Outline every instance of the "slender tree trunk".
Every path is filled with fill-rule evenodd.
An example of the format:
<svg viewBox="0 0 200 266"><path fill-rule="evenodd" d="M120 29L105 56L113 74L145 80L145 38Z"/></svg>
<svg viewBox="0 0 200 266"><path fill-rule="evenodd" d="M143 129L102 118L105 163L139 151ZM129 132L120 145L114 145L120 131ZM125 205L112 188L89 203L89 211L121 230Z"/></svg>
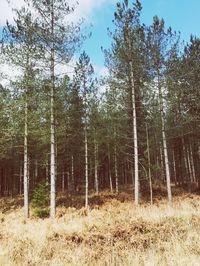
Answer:
<svg viewBox="0 0 200 266"><path fill-rule="evenodd" d="M52 0L51 3L51 38L52 43L51 50L51 65L50 69L51 73L51 87L50 98L50 102L51 126L50 131L51 137L51 146L50 165L50 173L51 177L50 190L50 218L54 218L56 214L56 187L55 161L55 126L54 107L55 87L55 58L54 37L54 0Z"/></svg>
<svg viewBox="0 0 200 266"><path fill-rule="evenodd" d="M193 174L194 182L197 183L196 174L194 164L194 158L193 154L192 145L190 145L190 152L191 162L192 170Z"/></svg>
<svg viewBox="0 0 200 266"><path fill-rule="evenodd" d="M113 192L113 187L112 180L111 165L111 160L110 151L110 147L108 143L108 172L109 176L110 190L112 194Z"/></svg>
<svg viewBox="0 0 200 266"><path fill-rule="evenodd" d="M70 190L73 194L74 192L75 185L74 172L74 157L72 154L71 159L71 188Z"/></svg>
<svg viewBox="0 0 200 266"><path fill-rule="evenodd" d="M152 205L153 203L153 195L152 184L151 169L151 161L150 154L149 139L148 126L146 123L146 130L147 144L147 148L148 164L148 175L149 179L150 193L150 199Z"/></svg>
<svg viewBox="0 0 200 266"><path fill-rule="evenodd" d="M22 188L23 180L22 182L23 176L23 167L21 163L20 162L20 167L19 180L19 194L22 195Z"/></svg>
<svg viewBox="0 0 200 266"><path fill-rule="evenodd" d="M138 143L137 130L137 126L136 107L136 103L135 88L133 72L133 64L131 60L130 61L129 63L130 67L130 71L131 89L131 96L133 112L133 118L132 116L133 126L133 131L134 149L134 168L135 186L135 205L138 205L139 201L139 171L138 148Z"/></svg>
<svg viewBox="0 0 200 266"><path fill-rule="evenodd" d="M175 186L177 186L177 180L176 169L176 165L175 154L174 147L173 149L173 164L174 176Z"/></svg>
<svg viewBox="0 0 200 266"><path fill-rule="evenodd" d="M185 177L188 188L190 189L190 185L189 182L190 184L190 179L189 174L190 176L188 162L187 158L186 147L184 137L182 137L182 141L183 153L184 166L185 170Z"/></svg>
<svg viewBox="0 0 200 266"><path fill-rule="evenodd" d="M65 175L64 170L63 168L62 179L62 192L66 191L65 190Z"/></svg>
<svg viewBox="0 0 200 266"><path fill-rule="evenodd" d="M45 171L46 177L46 183L49 183L49 170L48 159L47 159Z"/></svg>
<svg viewBox="0 0 200 266"><path fill-rule="evenodd" d="M124 174L124 179L125 187L127 187L128 183L128 174L127 167L129 167L129 166L127 162L125 158L124 163L124 172L123 170Z"/></svg>
<svg viewBox="0 0 200 266"><path fill-rule="evenodd" d="M186 148L187 158L188 163L189 175L190 183L193 182L194 182L192 169L191 162L190 153L189 148L189 144L187 150Z"/></svg>
<svg viewBox="0 0 200 266"><path fill-rule="evenodd" d="M84 131L85 139L85 207L88 208L88 142L87 133L87 129L85 126L85 133Z"/></svg>
<svg viewBox="0 0 200 266"><path fill-rule="evenodd" d="M94 142L94 153L95 169L95 186L96 194L100 193L99 192L99 188L98 173L98 144L96 143L96 139Z"/></svg>
<svg viewBox="0 0 200 266"><path fill-rule="evenodd" d="M34 182L35 180L34 184L37 182L38 178L38 161L36 158L35 163L35 179Z"/></svg>
<svg viewBox="0 0 200 266"><path fill-rule="evenodd" d="M115 176L116 190L117 195L119 192L118 177L117 161L117 155L116 146L115 144L114 151L114 157L115 171Z"/></svg>
<svg viewBox="0 0 200 266"><path fill-rule="evenodd" d="M164 182L165 180L165 170L163 156L162 144L161 141L159 146L160 148L160 161L161 173L161 177Z"/></svg>
<svg viewBox="0 0 200 266"><path fill-rule="evenodd" d="M30 191L31 185L30 179L31 181L30 174L30 159L28 156L28 166L27 164L28 169L27 174L28 172L28 191Z"/></svg>
<svg viewBox="0 0 200 266"><path fill-rule="evenodd" d="M25 125L24 134L24 213L26 218L30 217L29 216L29 205L28 188L28 107L27 90L26 92L25 109L25 122L24 127Z"/></svg>
<svg viewBox="0 0 200 266"><path fill-rule="evenodd" d="M164 153L165 171L166 176L167 188L168 200L171 205L172 202L171 183L169 164L168 155L167 143L165 129L164 113L163 106L163 100L162 95L160 82L159 78L159 74L158 76L158 80L159 98L160 110L161 118L162 136L163 145Z"/></svg>
<svg viewBox="0 0 200 266"><path fill-rule="evenodd" d="M68 195L70 194L70 174L68 170L67 172L67 183Z"/></svg>

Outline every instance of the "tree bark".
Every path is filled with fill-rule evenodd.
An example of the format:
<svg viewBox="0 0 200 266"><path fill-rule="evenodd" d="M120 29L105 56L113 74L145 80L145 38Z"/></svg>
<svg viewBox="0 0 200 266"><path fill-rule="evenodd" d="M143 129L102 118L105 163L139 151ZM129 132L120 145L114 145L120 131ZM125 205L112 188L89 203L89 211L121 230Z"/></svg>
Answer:
<svg viewBox="0 0 200 266"><path fill-rule="evenodd" d="M75 184L74 175L74 157L72 154L71 159L71 187L70 192L73 193L74 193Z"/></svg>
<svg viewBox="0 0 200 266"><path fill-rule="evenodd" d="M88 141L87 134L87 130L86 126L84 131L85 139L85 207L88 208Z"/></svg>
<svg viewBox="0 0 200 266"><path fill-rule="evenodd" d="M172 202L171 183L169 164L168 155L167 143L165 129L164 113L163 106L163 101L160 82L159 75L158 76L158 82L159 98L160 110L161 120L162 134L162 138L164 154L165 170L167 186L168 201L170 205Z"/></svg>
<svg viewBox="0 0 200 266"><path fill-rule="evenodd" d="M19 180L19 194L22 195L22 191L23 181L22 182L23 178L23 167L21 163L20 164Z"/></svg>
<svg viewBox="0 0 200 266"><path fill-rule="evenodd" d="M27 88L26 90L25 108L25 112L24 131L24 213L26 218L30 217L29 216L29 205L28 188L28 109Z"/></svg>
<svg viewBox="0 0 200 266"><path fill-rule="evenodd" d="M149 137L148 126L146 123L146 130L147 144L147 148L148 164L148 173L149 181L150 195L150 199L152 205L153 203L153 195L152 184L151 169L151 163L150 152L149 141Z"/></svg>
<svg viewBox="0 0 200 266"><path fill-rule="evenodd" d="M98 173L98 144L96 143L96 139L94 142L94 153L95 169L95 189L97 196L99 192L99 188Z"/></svg>
<svg viewBox="0 0 200 266"><path fill-rule="evenodd" d="M50 189L50 216L51 218L55 218L56 212L56 190L55 183L56 185L55 165L55 121L54 112L55 82L55 58L54 37L54 0L51 0L51 40L52 44L51 49L51 64L50 68L51 76L51 81L50 102L50 107L51 125L50 130L51 140L51 144L50 165L50 174L51 178Z"/></svg>
<svg viewBox="0 0 200 266"><path fill-rule="evenodd" d="M119 192L118 175L117 162L117 156L116 145L115 143L114 152L114 157L115 171L115 176L116 190L117 195Z"/></svg>
<svg viewBox="0 0 200 266"><path fill-rule="evenodd" d="M108 143L108 170L109 178L110 190L112 194L113 192L113 186L112 181L111 166L111 160L110 151L110 147Z"/></svg>
<svg viewBox="0 0 200 266"><path fill-rule="evenodd" d="M135 188L135 205L138 205L139 201L139 171L138 148L138 143L137 130L137 126L136 107L136 103L135 88L133 72L133 64L131 59L129 63L130 68L130 72L131 88L131 96L133 112L132 116L133 128L133 132L134 150L134 170Z"/></svg>

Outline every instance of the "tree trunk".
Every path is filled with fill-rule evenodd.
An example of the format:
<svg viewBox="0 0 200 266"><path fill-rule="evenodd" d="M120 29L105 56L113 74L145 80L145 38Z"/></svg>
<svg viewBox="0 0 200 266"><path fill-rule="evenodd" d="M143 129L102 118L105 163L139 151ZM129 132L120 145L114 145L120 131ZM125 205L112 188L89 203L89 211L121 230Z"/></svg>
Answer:
<svg viewBox="0 0 200 266"><path fill-rule="evenodd" d="M192 148L193 148L191 144L190 146L190 151L191 163L193 175L194 180L195 184L197 183L196 174L194 164L194 159L193 152Z"/></svg>
<svg viewBox="0 0 200 266"><path fill-rule="evenodd" d="M85 139L85 207L88 208L88 144L87 133L87 129L85 126L85 133L84 131Z"/></svg>
<svg viewBox="0 0 200 266"><path fill-rule="evenodd" d="M63 168L62 179L62 191L64 194L65 188L65 175L64 170Z"/></svg>
<svg viewBox="0 0 200 266"><path fill-rule="evenodd" d="M51 178L50 189L50 218L54 218L56 214L56 189L55 185L56 185L55 164L55 121L54 112L55 82L55 58L54 37L54 3L55 2L51 1L51 38L52 43L51 50L51 64L50 68L51 74L51 81L50 102L50 106L51 126L50 130L51 138L51 144L50 165L50 174Z"/></svg>
<svg viewBox="0 0 200 266"><path fill-rule="evenodd" d="M165 173L165 169L164 165L163 156L162 144L161 141L159 145L160 151L160 162L161 172L160 170L161 174L162 181L165 181L166 178L165 175L166 177Z"/></svg>
<svg viewBox="0 0 200 266"><path fill-rule="evenodd" d="M30 217L29 216L29 206L28 189L28 109L27 94L27 90L26 92L25 109L25 122L24 127L25 125L24 132L24 213L26 218Z"/></svg>
<svg viewBox="0 0 200 266"><path fill-rule="evenodd" d="M139 165L138 156L138 145L137 128L137 124L136 109L136 105L135 88L133 72L133 64L131 60L130 61L129 63L130 67L130 71L131 89L131 96L133 112L132 117L133 127L133 131L134 149L134 168L135 186L135 205L138 205L139 201L139 170L138 163Z"/></svg>
<svg viewBox="0 0 200 266"><path fill-rule="evenodd" d="M115 176L116 190L117 195L119 192L118 175L117 162L117 155L116 146L115 144L114 153L114 157L115 171Z"/></svg>
<svg viewBox="0 0 200 266"><path fill-rule="evenodd" d="M183 136L182 138L182 142L183 152L184 169L185 169L185 177L186 183L189 189L189 178L188 180L189 172L188 163L186 155L185 141Z"/></svg>
<svg viewBox="0 0 200 266"><path fill-rule="evenodd" d="M48 159L47 159L45 171L46 177L46 183L49 183L49 170Z"/></svg>
<svg viewBox="0 0 200 266"><path fill-rule="evenodd" d="M160 112L161 118L162 136L163 145L164 153L165 170L167 186L168 201L170 205L172 202L171 184L170 175L169 165L168 154L167 143L165 129L164 113L163 106L163 100L162 95L160 82L159 78L159 74L158 77L158 82L159 96Z"/></svg>
<svg viewBox="0 0 200 266"><path fill-rule="evenodd" d="M38 161L36 158L35 163L35 173L34 186L36 182L37 182L38 178Z"/></svg>
<svg viewBox="0 0 200 266"><path fill-rule="evenodd" d="M71 159L71 186L70 191L73 195L75 186L74 171L74 157L72 154Z"/></svg>
<svg viewBox="0 0 200 266"><path fill-rule="evenodd" d="M23 167L21 163L20 162L20 167L19 180L19 194L22 195L22 191L23 181L22 182L23 178Z"/></svg>
<svg viewBox="0 0 200 266"><path fill-rule="evenodd" d="M68 195L70 194L70 174L68 170L67 172L67 183Z"/></svg>
<svg viewBox="0 0 200 266"><path fill-rule="evenodd" d="M173 166L174 174L174 178L175 186L177 186L177 180L176 169L176 165L175 154L174 147L173 150Z"/></svg>
<svg viewBox="0 0 200 266"><path fill-rule="evenodd" d="M149 181L150 195L150 199L152 205L153 203L153 197L152 184L151 169L151 161L150 154L149 139L148 126L146 123L146 130L147 144L147 148L148 164L148 173Z"/></svg>
<svg viewBox="0 0 200 266"><path fill-rule="evenodd" d="M112 194L113 192L113 187L112 180L111 165L111 160L110 151L110 147L108 143L108 170L109 178L110 190Z"/></svg>
<svg viewBox="0 0 200 266"><path fill-rule="evenodd" d="M99 192L99 188L98 173L98 144L96 143L96 139L94 142L94 154L95 170L95 186L96 194L100 193Z"/></svg>

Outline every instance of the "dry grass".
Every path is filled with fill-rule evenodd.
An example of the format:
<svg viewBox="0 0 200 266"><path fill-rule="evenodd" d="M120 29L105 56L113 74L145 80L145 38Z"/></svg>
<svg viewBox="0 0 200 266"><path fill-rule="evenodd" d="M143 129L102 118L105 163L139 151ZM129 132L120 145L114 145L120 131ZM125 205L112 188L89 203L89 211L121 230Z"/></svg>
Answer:
<svg viewBox="0 0 200 266"><path fill-rule="evenodd" d="M93 208L87 211L83 208L79 209L73 208L59 207L56 220L32 218L28 220L24 220L22 208L15 206L16 200L6 199L0 200L0 265L41 265L51 266L72 265L76 266L93 265L106 265L110 266L115 265L182 265L200 265L200 197L187 194L175 197L173 206L169 207L164 199L157 202L152 206L145 204L135 207L127 194L122 193L116 199L109 195L105 194L100 198L96 197L94 201ZM94 204L100 200L101 205ZM9 205L9 210L4 207Z"/></svg>

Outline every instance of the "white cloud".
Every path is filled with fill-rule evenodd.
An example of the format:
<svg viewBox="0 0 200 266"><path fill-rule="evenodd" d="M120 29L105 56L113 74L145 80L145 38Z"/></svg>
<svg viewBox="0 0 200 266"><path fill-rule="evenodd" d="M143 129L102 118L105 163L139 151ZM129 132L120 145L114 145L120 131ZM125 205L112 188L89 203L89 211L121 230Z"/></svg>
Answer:
<svg viewBox="0 0 200 266"><path fill-rule="evenodd" d="M81 18L82 17L88 20L90 20L93 12L95 10L102 7L103 5L112 1L113 3L113 0L80 0L79 3L79 4L74 13L74 16L77 17Z"/></svg>
<svg viewBox="0 0 200 266"><path fill-rule="evenodd" d="M102 77L108 76L109 73L108 68L107 68L103 66L95 65L94 63L94 68L95 74L99 77L104 76Z"/></svg>
<svg viewBox="0 0 200 266"><path fill-rule="evenodd" d="M11 0L12 6L11 8L11 4L10 3L9 5L7 0L0 0L0 26L1 26L5 25L6 21L12 22L13 20L12 8L13 7L14 8L18 8L22 6L24 1L22 0L14 0L16 1L12 0L12 2Z"/></svg>
<svg viewBox="0 0 200 266"><path fill-rule="evenodd" d="M5 64L1 64L1 69L0 84L2 84L4 87L9 86L10 82L11 81L12 81L16 80L21 73L20 69L15 66L14 68L12 65L11 65L4 63Z"/></svg>
<svg viewBox="0 0 200 266"><path fill-rule="evenodd" d="M97 9L102 7L102 6L111 2L115 3L114 2L114 0L79 0L79 4L76 8L74 12L71 16L72 16L73 20L77 20L81 18L83 18L87 20L88 21L90 21L92 18L93 11ZM11 22L13 21L12 18L13 17L11 5L9 4L8 4L7 0L0 0L0 26L1 26L5 25L6 21L7 20ZM17 8L21 7L24 3L24 1L22 0L10 0L12 4L12 7L17 7ZM72 4L76 2L76 0L69 0L68 2Z"/></svg>
<svg viewBox="0 0 200 266"><path fill-rule="evenodd" d="M117 0L78 0L79 4L75 10L71 17L73 21L79 20L81 18L85 18L87 22L92 22L93 19L95 19L94 13L97 9L101 8L105 5L111 3L113 3ZM13 19L12 7L18 8L22 6L24 4L24 0L9 0L12 4L12 6L8 4L7 0L0 0L0 26L4 26L7 20L12 23ZM19 73L18 71L14 72L13 73L13 68L5 64L4 67L1 67L1 72L5 74L8 78L7 80L4 78L0 80L0 82L6 85L8 84L8 80L11 79L15 79L16 77ZM65 73L72 77L73 73L73 67L75 63L75 58L71 63L70 61L70 66L62 65L57 66L56 69L56 73L61 76ZM94 66L95 72L98 77L107 75L108 74L108 70L104 67L98 66L94 64ZM71 4L75 3L76 0L69 0L67 1ZM12 74L15 73L15 75Z"/></svg>

